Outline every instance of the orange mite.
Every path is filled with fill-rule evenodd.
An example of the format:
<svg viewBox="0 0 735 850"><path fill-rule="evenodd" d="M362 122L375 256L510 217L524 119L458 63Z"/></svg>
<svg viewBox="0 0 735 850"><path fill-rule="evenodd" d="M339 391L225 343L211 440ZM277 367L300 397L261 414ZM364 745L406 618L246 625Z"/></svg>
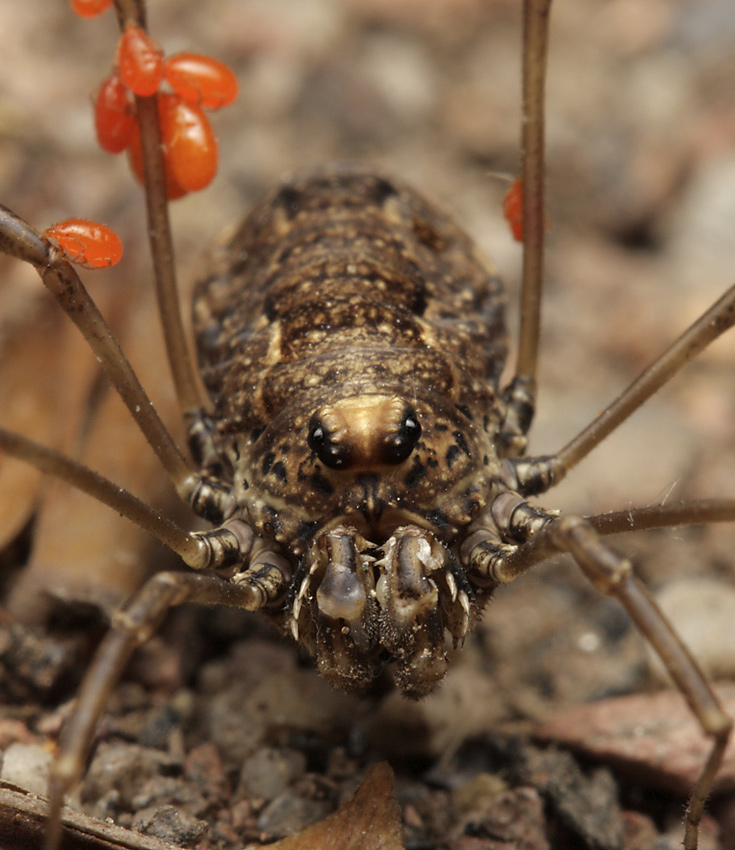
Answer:
<svg viewBox="0 0 735 850"><path fill-rule="evenodd" d="M523 242L522 209L522 183L520 178L516 178L511 184L503 199L503 206L504 216L510 227L512 235L516 241Z"/></svg>
<svg viewBox="0 0 735 850"><path fill-rule="evenodd" d="M138 26L132 23L128 23L120 39L118 50L118 59L120 75L126 86L138 96L151 96L157 92L164 78L164 65L163 52L159 45Z"/></svg>
<svg viewBox="0 0 735 850"><path fill-rule="evenodd" d="M114 154L120 153L126 149L130 143L135 121L130 93L118 73L114 73L105 80L99 90L95 101L94 112L95 126L98 142L105 151Z"/></svg>
<svg viewBox="0 0 735 850"><path fill-rule="evenodd" d="M165 79L174 91L188 103L206 109L219 109L232 103L238 95L238 80L227 65L211 57L192 53L181 53L168 58L165 63Z"/></svg>
<svg viewBox="0 0 735 850"><path fill-rule="evenodd" d="M167 184L168 200L175 200L190 192L198 191L210 184L216 174L218 165L218 150L215 136L207 117L197 106L186 103L176 94L162 94L158 102ZM130 148L131 165L139 181L144 182L140 146L140 133L135 127Z"/></svg>
<svg viewBox="0 0 735 850"><path fill-rule="evenodd" d="M86 18L94 17L105 11L112 6L112 0L71 0L71 7L74 12L81 17Z"/></svg>
<svg viewBox="0 0 735 850"><path fill-rule="evenodd" d="M64 253L70 262L90 269L103 268L115 265L121 258L123 249L120 239L112 229L92 221L77 219L70 219L47 228L42 235L56 244Z"/></svg>

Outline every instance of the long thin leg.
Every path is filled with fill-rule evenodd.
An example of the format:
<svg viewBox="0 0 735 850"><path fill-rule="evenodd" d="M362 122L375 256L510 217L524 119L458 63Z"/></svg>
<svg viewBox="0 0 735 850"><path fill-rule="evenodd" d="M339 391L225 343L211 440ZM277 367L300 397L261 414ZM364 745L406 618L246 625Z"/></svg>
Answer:
<svg viewBox="0 0 735 850"><path fill-rule="evenodd" d="M515 478L515 489L527 496L544 492L560 480L614 430L712 342L735 325L735 285L733 285L656 360L637 378L589 425L556 454L535 458L524 458L507 461Z"/></svg>
<svg viewBox="0 0 735 850"><path fill-rule="evenodd" d="M548 27L551 0L525 0L523 7L523 65L522 182L523 262L519 348L516 378L534 382L537 368L545 235L544 191L545 123L544 109Z"/></svg>
<svg viewBox="0 0 735 850"><path fill-rule="evenodd" d="M199 383L182 321L168 208L166 181L156 95L148 97L135 96L137 118L140 132L148 231L159 311L168 359L178 400L187 419L196 419L211 406ZM115 6L121 32L128 22L134 22L144 30L148 30L143 0L116 0Z"/></svg>
<svg viewBox="0 0 735 850"><path fill-rule="evenodd" d="M523 238L524 244L518 361L515 376L504 393L508 411L499 435L504 457L515 458L523 452L535 405L536 377L540 331L540 312L543 276L545 218L544 209L544 159L545 131L544 98L550 0L523 0L523 124L522 128ZM534 459L521 459L513 469L518 490L526 496L542 493L559 480L687 363L715 339L735 323L735 287L732 287L657 360L646 370L604 411L585 429L555 455Z"/></svg>
<svg viewBox="0 0 735 850"><path fill-rule="evenodd" d="M698 829L705 803L722 760L733 724L732 718L725 713L711 687L695 660L644 586L634 578L630 561L614 552L604 545L588 522L580 517L565 517L549 526L549 533L558 548L571 554L591 581L602 591L617 598L640 630L658 654L697 718L704 732L713 739L712 749L696 783L686 810L684 846L686 850L696 850L698 842Z"/></svg>
<svg viewBox="0 0 735 850"><path fill-rule="evenodd" d="M21 459L47 474L55 475L113 509L147 531L162 543L176 553L191 567L198 568L202 566L204 544L197 535L186 531L107 479L80 463L56 451L18 434L0 428L0 448L9 455Z"/></svg>
<svg viewBox="0 0 735 850"><path fill-rule="evenodd" d="M0 250L28 262L36 268L44 283L87 340L113 385L166 470L182 499L187 500L197 486L197 477L160 419L131 365L94 302L86 290L73 267L60 256L58 251L23 220L5 207L0 206Z"/></svg>
<svg viewBox="0 0 735 850"><path fill-rule="evenodd" d="M251 527L241 520L232 519L220 527L208 531L188 532L103 476L75 460L19 434L0 428L0 447L9 455L25 461L44 473L58 477L111 508L143 529L176 554L192 569L218 569L234 563L245 564L252 546L254 535ZM204 487L201 497L204 502L210 494Z"/></svg>
<svg viewBox="0 0 735 850"><path fill-rule="evenodd" d="M698 829L706 799L718 772L734 721L724 711L696 661L643 585L634 576L631 562L604 544L590 522L579 516L556 516L530 505L515 494L505 493L497 497L491 509L493 518L505 539L527 541L514 549L506 544L503 550L498 546L493 532L474 531L473 549L467 553L465 560L468 566L498 583L508 583L540 561L559 553L569 553L594 585L602 592L618 599L640 631L659 656L699 722L703 732L713 739L712 748L698 779L687 807L684 846L686 850L697 850Z"/></svg>
<svg viewBox="0 0 735 850"><path fill-rule="evenodd" d="M544 207L545 184L545 85L548 45L548 24L551 0L523 0L523 49L522 194L523 262L520 308L519 346L515 376L504 392L507 414L499 438L504 447L504 456L517 456L525 450L526 436L531 424L535 408L537 367L540 332L540 317L544 270L544 248L546 223Z"/></svg>
<svg viewBox="0 0 735 850"><path fill-rule="evenodd" d="M170 608L188 602L225 605L255 611L274 601L284 591L285 577L272 556L254 564L239 583L228 582L215 575L163 572L156 575L113 617L112 628L102 642L81 686L75 709L63 731L57 756L53 763L49 785L49 821L44 850L58 850L61 835L61 811L65 794L79 781L84 768L97 722L133 651L147 641L163 620Z"/></svg>
<svg viewBox="0 0 735 850"><path fill-rule="evenodd" d="M583 459L588 453L712 342L735 324L735 284L696 321L613 402L586 428L556 455L557 460L567 472Z"/></svg>
<svg viewBox="0 0 735 850"><path fill-rule="evenodd" d="M691 501L662 505L655 505L605 513L585 517L598 534L605 535L634 531L690 525L708 524L718 522L735 522L735 499L727 499L723 498Z"/></svg>

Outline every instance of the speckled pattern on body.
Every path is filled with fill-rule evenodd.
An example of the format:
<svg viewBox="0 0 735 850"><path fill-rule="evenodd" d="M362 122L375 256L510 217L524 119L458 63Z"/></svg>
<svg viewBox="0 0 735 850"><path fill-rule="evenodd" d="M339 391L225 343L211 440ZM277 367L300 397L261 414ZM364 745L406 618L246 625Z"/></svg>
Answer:
<svg viewBox="0 0 735 850"><path fill-rule="evenodd" d="M229 242L213 251L213 272L197 286L194 309L200 367L215 407L211 472L231 488L228 517L238 516L283 549L294 571L287 607L273 615L316 655L322 673L341 687L364 686L391 655L397 662L397 681L407 691L418 695L432 688L445 669L444 628L459 643L473 620L477 593L457 563L458 536L498 492L497 436L505 414L497 383L505 362L504 294L499 280L464 233L446 215L405 185L355 166L324 169L285 181L250 214Z"/></svg>

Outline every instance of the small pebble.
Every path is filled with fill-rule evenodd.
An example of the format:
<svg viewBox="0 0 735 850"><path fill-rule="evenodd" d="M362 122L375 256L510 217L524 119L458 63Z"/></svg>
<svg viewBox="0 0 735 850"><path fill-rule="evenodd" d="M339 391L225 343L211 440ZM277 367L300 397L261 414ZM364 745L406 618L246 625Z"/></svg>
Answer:
<svg viewBox="0 0 735 850"><path fill-rule="evenodd" d="M481 807L487 804L500 794L508 790L508 785L501 777L488 773L481 773L452 792L452 800L454 804L460 811L467 812Z"/></svg>
<svg viewBox="0 0 735 850"><path fill-rule="evenodd" d="M250 797L256 797L266 800L272 800L282 793L292 781L303 774L306 768L306 757L298 751L283 749L261 748L245 761L241 769L238 791Z"/></svg>
<svg viewBox="0 0 735 850"><path fill-rule="evenodd" d="M294 834L327 816L333 808L327 801L321 801L306 799L290 791L286 791L270 803L258 817L258 828L268 836L274 838Z"/></svg>
<svg viewBox="0 0 735 850"><path fill-rule="evenodd" d="M38 744L13 743L5 750L0 771L0 779L36 794L43 795L47 793L50 766L52 759L50 752Z"/></svg>
<svg viewBox="0 0 735 850"><path fill-rule="evenodd" d="M97 749L84 779L82 796L84 800L90 800L114 792L121 808L135 810L134 800L146 782L160 778L161 774L173 766L170 758L164 753L137 745L114 741L102 742Z"/></svg>
<svg viewBox="0 0 735 850"><path fill-rule="evenodd" d="M132 826L139 831L172 843L187 846L194 845L208 830L208 822L191 816L172 805L166 805L155 809L145 809L140 811L134 816Z"/></svg>
<svg viewBox="0 0 735 850"><path fill-rule="evenodd" d="M187 755L184 767L184 777L189 784L211 800L224 800L228 796L230 788L228 779L223 769L222 760L218 751L212 744L207 742L196 747Z"/></svg>
<svg viewBox="0 0 735 850"><path fill-rule="evenodd" d="M550 850L550 845L546 836L546 829L543 800L534 788L520 787L499 795L483 808L469 813L461 820L461 836L450 844L451 850L477 850L488 847L522 847L526 850Z"/></svg>

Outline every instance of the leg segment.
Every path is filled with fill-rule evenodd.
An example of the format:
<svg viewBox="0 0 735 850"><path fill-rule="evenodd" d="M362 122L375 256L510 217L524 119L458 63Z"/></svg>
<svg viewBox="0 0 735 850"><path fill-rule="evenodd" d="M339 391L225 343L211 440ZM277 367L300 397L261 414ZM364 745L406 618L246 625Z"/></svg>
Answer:
<svg viewBox="0 0 735 850"><path fill-rule="evenodd" d="M228 582L215 575L163 572L156 575L113 617L112 628L101 644L81 687L75 709L63 731L58 753L52 767L49 789L49 824L45 844L46 850L57 850L61 836L61 812L64 796L80 778L84 768L97 722L133 651L148 640L163 620L170 608L188 602L226 605L255 611L272 602L283 592L287 579L280 571L277 558L255 558L251 569L242 574L239 582Z"/></svg>
<svg viewBox="0 0 735 850"><path fill-rule="evenodd" d="M549 534L560 550L569 552L598 589L618 599L646 638L658 654L697 718L704 732L713 739L712 749L693 791L686 812L684 850L696 850L698 839L698 828L705 802L719 767L731 732L733 721L724 711L698 665L643 585L634 578L631 562L606 547L587 521L578 517L565 517L549 526Z"/></svg>
<svg viewBox="0 0 735 850"><path fill-rule="evenodd" d="M538 356L541 298L543 279L544 242L546 223L544 209L544 170L545 128L544 99L548 37L548 24L551 0L525 0L523 7L523 58L522 187L523 259L521 302L521 321L516 379L528 382L531 395L535 398L535 379Z"/></svg>
<svg viewBox="0 0 735 850"><path fill-rule="evenodd" d="M522 193L523 261L518 358L515 377L505 392L507 415L499 436L503 448L502 456L515 457L524 453L526 441L525 436L530 426L535 408L537 367L540 331L540 316L544 269L544 247L546 223L544 210L545 174L545 86L548 39L548 24L551 0L525 0L523 7L523 112L522 135Z"/></svg>
<svg viewBox="0 0 735 850"><path fill-rule="evenodd" d="M0 428L0 448L12 456L24 460L46 474L55 475L111 508L136 524L181 557L188 567L199 570L213 570L247 562L254 540L253 529L241 520L233 519L212 530L201 532L189 532L140 501L127 491L75 460L16 433ZM219 500L227 497L224 488L216 489L205 481L201 481L191 497L193 506L199 509L200 515L214 514Z"/></svg>
<svg viewBox="0 0 735 850"><path fill-rule="evenodd" d="M690 501L661 505L654 505L617 511L585 517L598 534L605 535L633 531L689 525L707 524L719 522L735 522L735 499L721 498Z"/></svg>
<svg viewBox="0 0 735 850"><path fill-rule="evenodd" d="M517 461L507 460L511 474L515 477L514 488L526 496L544 492L559 481L603 440L707 346L735 324L735 286L732 286L655 361L636 379L588 426L557 454L536 458L522 458Z"/></svg>
<svg viewBox="0 0 735 850"><path fill-rule="evenodd" d="M198 535L183 529L105 478L77 461L16 433L0 428L0 448L9 455L23 460L45 473L57 476L103 503L144 529L177 554L191 567L212 566L206 562L208 554Z"/></svg>
<svg viewBox="0 0 735 850"><path fill-rule="evenodd" d="M46 286L83 334L115 388L163 465L182 499L186 501L196 485L197 479L193 470L178 448L156 412L129 362L93 300L86 290L73 267L61 257L56 249L21 219L5 207L0 206L0 250L27 262L35 267Z"/></svg>
<svg viewBox="0 0 735 850"><path fill-rule="evenodd" d="M718 770L732 729L733 721L724 711L696 661L643 585L634 577L631 562L604 544L590 521L578 516L558 517L533 508L520 498L509 493L498 497L492 507L493 516L506 539L528 540L515 548L492 545L492 532L475 532L476 543L466 559L470 569L485 571L484 575L499 583L507 583L538 562L555 554L569 553L585 574L600 591L618 599L640 631L660 657L697 719L704 733L713 739L711 751L693 791L686 813L684 850L697 850L698 829L706 799Z"/></svg>

